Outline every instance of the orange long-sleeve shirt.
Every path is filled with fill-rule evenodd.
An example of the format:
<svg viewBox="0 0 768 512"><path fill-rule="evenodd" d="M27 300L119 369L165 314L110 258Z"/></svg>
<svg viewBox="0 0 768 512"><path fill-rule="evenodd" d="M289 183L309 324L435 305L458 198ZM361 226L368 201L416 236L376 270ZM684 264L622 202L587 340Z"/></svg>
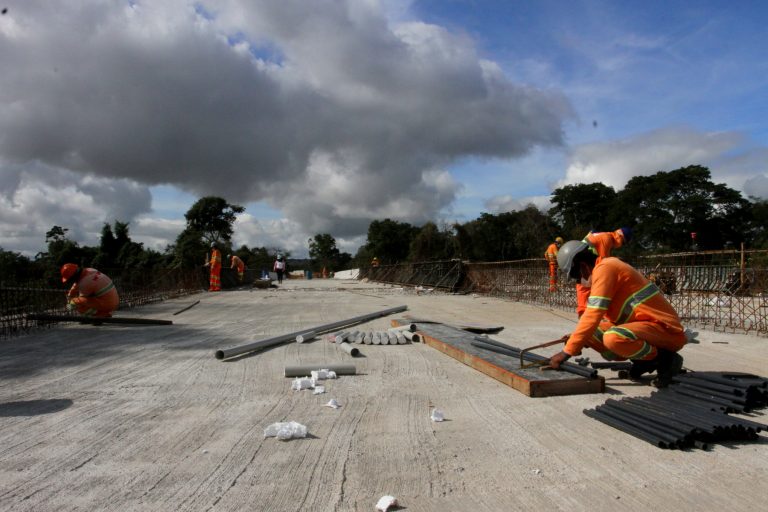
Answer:
<svg viewBox="0 0 768 512"><path fill-rule="evenodd" d="M551 243L548 247L544 255L546 259L550 262L556 262L557 260L558 247L555 243Z"/></svg>
<svg viewBox="0 0 768 512"><path fill-rule="evenodd" d="M238 272L244 272L245 268L245 265L243 261L236 255L232 255L231 260L231 264L230 268L236 268Z"/></svg>
<svg viewBox="0 0 768 512"><path fill-rule="evenodd" d="M565 352L570 355L578 355L605 316L614 326L632 322L651 322L661 325L673 335L678 335L684 332L678 315L657 287L631 266L614 257L603 258L594 268L592 274L592 283L586 311L580 319L564 348Z"/></svg>

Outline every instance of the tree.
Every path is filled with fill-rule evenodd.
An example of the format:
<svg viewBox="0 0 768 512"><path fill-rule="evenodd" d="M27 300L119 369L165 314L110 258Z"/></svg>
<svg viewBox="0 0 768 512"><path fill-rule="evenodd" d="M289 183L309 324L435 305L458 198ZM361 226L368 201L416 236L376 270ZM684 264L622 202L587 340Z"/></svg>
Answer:
<svg viewBox="0 0 768 512"><path fill-rule="evenodd" d="M224 198L209 196L200 199L191 207L185 215L187 222L187 229L199 233L205 244L218 243L224 245L230 244L233 233L233 225L238 213L244 212L245 208L241 206L227 203Z"/></svg>
<svg viewBox="0 0 768 512"><path fill-rule="evenodd" d="M308 240L309 248L309 257L316 262L318 266L317 269L325 268L328 272L335 271L340 252L336 245L335 239L329 234L316 234L314 237Z"/></svg>
<svg viewBox="0 0 768 512"><path fill-rule="evenodd" d="M174 245L171 249L174 255L174 265L186 268L191 268L202 265L204 261L204 256L212 243L217 243L223 254L227 254L231 247L231 239L233 232L233 226L237 214L245 211L244 207L227 203L223 198L208 196L200 199L192 205L185 215L187 223L186 227L178 236Z"/></svg>
<svg viewBox="0 0 768 512"><path fill-rule="evenodd" d="M721 249L728 243L735 245L748 240L747 234L751 215L749 202L741 197L740 193L722 184L712 183L709 168L694 165L667 172L659 172L650 176L638 176L631 179L622 191L617 194L616 204L621 206L615 213L620 225L634 226L636 244L643 249L657 251L661 250L684 251L695 249ZM695 248L690 234L697 233Z"/></svg>
<svg viewBox="0 0 768 512"><path fill-rule="evenodd" d="M371 258L377 257L382 264L390 264L404 261L407 259L410 245L412 239L419 230L410 224L386 219L382 221L376 220L371 222L369 226L365 251ZM370 265L370 260L361 263L364 265Z"/></svg>
<svg viewBox="0 0 768 512"><path fill-rule="evenodd" d="M452 234L447 231L440 231L434 222L427 222L416 234L411 241L408 259L413 262L436 260L446 260L451 259L458 254L458 247Z"/></svg>
<svg viewBox="0 0 768 512"><path fill-rule="evenodd" d="M551 202L554 206L549 210L549 214L552 219L560 228L561 236L566 239L581 239L590 231L604 231L610 229L613 224L612 213L615 208L617 195L614 189L601 183L593 183L591 184L583 184L569 185L556 189L552 194ZM553 232L549 238L554 239L555 235Z"/></svg>

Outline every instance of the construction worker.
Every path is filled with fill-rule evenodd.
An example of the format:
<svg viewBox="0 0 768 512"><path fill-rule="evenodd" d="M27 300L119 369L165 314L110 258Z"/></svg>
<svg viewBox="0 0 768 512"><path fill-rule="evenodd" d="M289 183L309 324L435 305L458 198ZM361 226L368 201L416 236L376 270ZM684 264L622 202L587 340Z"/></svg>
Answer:
<svg viewBox="0 0 768 512"><path fill-rule="evenodd" d="M555 241L549 245L544 255L544 256L548 263L549 267L549 291L552 292L556 291L557 281L557 272L558 266L557 257L558 251L563 243L563 239L560 237L556 237Z"/></svg>
<svg viewBox="0 0 768 512"><path fill-rule="evenodd" d="M222 258L220 250L218 248L215 242L211 244L211 253L204 266L210 267L209 290L211 292L221 291L221 277L220 279L222 264Z"/></svg>
<svg viewBox="0 0 768 512"><path fill-rule="evenodd" d="M273 266L273 270L277 273L278 281L279 284L282 284L283 278L284 273L286 269L286 264L281 254L278 254L275 261Z"/></svg>
<svg viewBox="0 0 768 512"><path fill-rule="evenodd" d="M111 317L113 312L119 307L119 297L117 291L112 281L108 276L93 268L81 268L75 263L65 263L60 270L62 282L70 287L67 293L68 304L66 308L70 311L77 310L81 315L99 318Z"/></svg>
<svg viewBox="0 0 768 512"><path fill-rule="evenodd" d="M238 282L242 283L244 279L245 267L246 269L244 262L236 255L228 255L228 259L229 259L231 263L230 268L232 269L237 268Z"/></svg>
<svg viewBox="0 0 768 512"><path fill-rule="evenodd" d="M572 356L580 354L583 347L587 346L599 351L604 358L610 360L631 360L630 378L637 380L645 373L658 372L653 384L659 387L666 387L682 368L683 358L677 353L686 343L686 335L678 315L657 287L631 266L615 257L604 258L598 263L598 256L590 251L587 242L572 240L563 245L558 254L559 269L567 276L581 281L582 285L590 289L586 310L561 352L550 358L550 366L556 368Z"/></svg>
<svg viewBox="0 0 768 512"><path fill-rule="evenodd" d="M378 267L380 264L379 258L375 257L372 259L371 266L374 267Z"/></svg>
<svg viewBox="0 0 768 512"><path fill-rule="evenodd" d="M599 263L602 259L611 255L613 249L617 249L628 243L632 237L632 230L628 227L623 227L612 232L590 232L582 241L588 244L588 249L597 256L596 263ZM577 314L580 318L585 311L587 306L587 300L589 296L589 288L585 287L578 281L576 285L577 303Z"/></svg>

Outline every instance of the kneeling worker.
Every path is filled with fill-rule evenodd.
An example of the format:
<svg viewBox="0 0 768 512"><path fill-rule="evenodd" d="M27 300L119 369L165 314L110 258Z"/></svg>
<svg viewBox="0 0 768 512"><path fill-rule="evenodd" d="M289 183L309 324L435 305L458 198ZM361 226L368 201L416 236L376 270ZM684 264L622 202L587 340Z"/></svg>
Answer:
<svg viewBox="0 0 768 512"><path fill-rule="evenodd" d="M603 258L597 263L597 255L588 250L588 243L572 240L563 245L558 254L558 266L569 277L575 279L590 290L586 311L580 318L575 330L570 336L563 350L550 359L550 366L556 368L572 356L580 354L583 347L587 346L596 350L607 360L631 360L630 378L637 379L645 373L658 372L653 384L658 387L666 387L681 370L684 359L677 353L686 343L686 337L678 315L657 287L631 266L614 257Z"/></svg>
<svg viewBox="0 0 768 512"><path fill-rule="evenodd" d="M67 294L68 301L67 309L71 311L75 309L82 315L100 318L111 317L112 312L118 308L119 298L117 291L112 281L108 276L93 268L80 268L77 264L67 263L62 266L60 271L63 283L71 286Z"/></svg>

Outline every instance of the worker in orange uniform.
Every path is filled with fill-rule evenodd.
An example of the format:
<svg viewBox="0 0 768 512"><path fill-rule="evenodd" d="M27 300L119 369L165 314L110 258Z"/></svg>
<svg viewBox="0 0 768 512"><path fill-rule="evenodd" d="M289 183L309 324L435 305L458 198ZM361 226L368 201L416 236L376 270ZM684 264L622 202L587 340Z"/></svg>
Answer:
<svg viewBox="0 0 768 512"><path fill-rule="evenodd" d="M244 262L236 255L228 255L228 259L229 259L231 263L230 268L235 269L236 267L239 282L242 283L244 279L245 267L246 269Z"/></svg>
<svg viewBox="0 0 768 512"><path fill-rule="evenodd" d="M93 268L81 268L75 263L65 263L60 270L62 282L70 287L67 293L68 304L67 309L71 311L76 309L81 315L102 318L112 317L112 312L118 308L119 298L117 291L111 279L105 274Z"/></svg>
<svg viewBox="0 0 768 512"><path fill-rule="evenodd" d="M557 281L557 271L558 267L557 256L559 249L563 243L563 239L560 237L556 237L555 242L549 245L544 255L549 265L549 291L552 292L556 291Z"/></svg>
<svg viewBox="0 0 768 512"><path fill-rule="evenodd" d="M686 335L678 315L657 287L631 266L614 257L603 258L598 264L598 256L591 252L587 243L573 240L563 245L558 255L558 261L561 271L571 278L580 280L582 285L590 289L586 310L568 339L563 350L550 359L550 366L556 368L572 356L580 354L583 347L587 346L599 351L604 358L611 360L632 360L632 365L629 374L632 379L638 379L645 373L656 371L657 376L653 384L661 388L669 385L674 377L681 371L683 359L678 353L686 343Z"/></svg>
<svg viewBox="0 0 768 512"><path fill-rule="evenodd" d="M623 227L612 232L590 232L582 241L588 244L588 249L597 256L596 263L599 263L602 259L611 255L613 249L618 249L630 242L632 235L632 230L628 227ZM587 301L590 291L578 281L576 285L577 303L577 314L580 318L585 311L587 306Z"/></svg>
<svg viewBox="0 0 768 512"><path fill-rule="evenodd" d="M211 244L211 249L210 258L206 260L205 266L210 267L209 290L210 292L221 291L221 278L222 258L221 253L215 242Z"/></svg>

